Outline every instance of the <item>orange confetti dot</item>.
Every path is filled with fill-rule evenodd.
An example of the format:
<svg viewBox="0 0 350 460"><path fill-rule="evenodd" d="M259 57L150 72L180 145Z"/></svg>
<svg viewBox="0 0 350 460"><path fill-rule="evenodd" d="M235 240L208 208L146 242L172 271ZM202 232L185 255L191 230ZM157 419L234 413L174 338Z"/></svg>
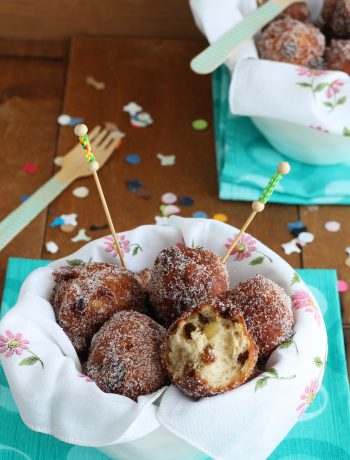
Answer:
<svg viewBox="0 0 350 460"><path fill-rule="evenodd" d="M217 220L221 222L227 222L228 220L228 216L225 214L221 213L217 213L213 215L213 219Z"/></svg>

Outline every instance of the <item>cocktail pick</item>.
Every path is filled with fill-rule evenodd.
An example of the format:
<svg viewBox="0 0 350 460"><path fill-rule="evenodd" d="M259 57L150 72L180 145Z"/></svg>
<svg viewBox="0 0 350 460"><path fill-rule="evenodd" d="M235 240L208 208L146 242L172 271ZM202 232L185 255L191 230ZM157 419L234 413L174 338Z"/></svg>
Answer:
<svg viewBox="0 0 350 460"><path fill-rule="evenodd" d="M104 195L98 176L97 172L99 168L99 163L96 161L91 149L90 143L87 134L88 130L87 126L83 124L78 124L74 129L74 133L78 136L84 152L88 164L87 168L93 175L97 188L104 210L108 223L122 266L126 268L125 262L122 250L121 250L118 239L110 214Z"/></svg>
<svg viewBox="0 0 350 460"><path fill-rule="evenodd" d="M269 182L257 200L252 203L252 211L250 215L246 221L238 234L225 254L222 258L222 262L225 264L227 260L232 251L239 241L242 235L246 230L256 215L258 213L263 211L267 202L276 188L282 177L290 172L290 167L289 163L285 162L278 163L278 169L271 178Z"/></svg>

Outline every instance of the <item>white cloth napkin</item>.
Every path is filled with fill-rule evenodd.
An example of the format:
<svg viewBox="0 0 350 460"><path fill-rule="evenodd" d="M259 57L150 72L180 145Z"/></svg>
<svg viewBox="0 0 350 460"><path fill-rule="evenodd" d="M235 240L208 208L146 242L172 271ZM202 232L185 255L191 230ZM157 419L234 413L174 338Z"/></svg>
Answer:
<svg viewBox="0 0 350 460"><path fill-rule="evenodd" d="M331 71L311 71L303 67L289 64L258 59L257 52L254 41L250 40L242 46L225 62L232 73L232 79L229 94L230 111L234 114L255 117L260 117L281 120L323 131L340 135L349 134L350 130L350 78L345 72ZM190 0L192 11L197 25L211 43L240 21L256 8L256 0ZM308 0L313 20L320 20L320 13L323 2L319 0Z"/></svg>
<svg viewBox="0 0 350 460"><path fill-rule="evenodd" d="M81 375L81 367L74 349L64 332L56 323L50 302L53 286L52 269L67 264L67 259L78 259L119 263L107 237L91 242L73 254L35 271L24 282L17 305L9 311L0 324L0 358L23 421L34 430L51 434L64 441L87 446L102 446L139 439L162 425L170 431L215 459L228 460L264 459L268 456L296 422L305 402L305 389L317 381L313 387L316 392L323 375L323 369L315 365L314 358L318 356L325 362L327 342L324 324L318 307L305 286L296 277L293 269L272 251L248 235L243 235L241 250L229 258L228 267L232 287L242 280L260 273L282 285L289 294L295 296L295 345L277 350L270 357L268 366L275 369L226 394L196 401L185 396L172 385L151 395L140 397L137 403L123 396L103 393L95 384ZM237 229L216 221L170 217L170 226L142 226L121 235L128 268L135 271L152 266L157 255L162 248L176 245L203 246L223 255ZM163 393L159 407L152 403Z"/></svg>

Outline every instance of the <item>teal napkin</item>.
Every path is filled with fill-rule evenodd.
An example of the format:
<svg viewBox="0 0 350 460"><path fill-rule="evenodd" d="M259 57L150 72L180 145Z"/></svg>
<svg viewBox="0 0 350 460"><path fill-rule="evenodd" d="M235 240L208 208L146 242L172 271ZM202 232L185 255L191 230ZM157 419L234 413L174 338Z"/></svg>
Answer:
<svg viewBox="0 0 350 460"><path fill-rule="evenodd" d="M328 335L330 339L328 361L322 387L312 404L298 423L270 457L269 460L298 460L317 459L348 460L350 456L349 434L350 430L348 382L338 293L336 286L336 272L332 270L298 270L300 274L318 301L325 319ZM21 420L4 374L0 366L0 418L1 422L0 439L0 460L83 460L102 460L108 458L96 449L75 446L61 442L50 436L34 432L28 429ZM2 316L16 303L20 286L31 271L49 263L49 261L10 258L8 266L1 312ZM132 458L127 460L143 460Z"/></svg>
<svg viewBox="0 0 350 460"><path fill-rule="evenodd" d="M265 139L248 117L235 116L230 113L228 102L228 93L230 82L230 76L226 67L222 66L214 73L212 82L216 144L217 163L219 179L219 194L221 199L251 201L256 200L269 179L276 169L276 165L281 161L289 161L292 168L292 173L285 177L272 196L270 202L307 205L318 204L350 204L350 163L330 166L314 166L296 162L285 157L274 149Z"/></svg>

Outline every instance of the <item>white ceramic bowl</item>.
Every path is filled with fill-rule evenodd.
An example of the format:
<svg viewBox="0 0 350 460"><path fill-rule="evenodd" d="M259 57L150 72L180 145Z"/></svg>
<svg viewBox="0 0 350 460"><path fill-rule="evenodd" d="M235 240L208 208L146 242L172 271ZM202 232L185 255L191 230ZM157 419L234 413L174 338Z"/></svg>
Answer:
<svg viewBox="0 0 350 460"><path fill-rule="evenodd" d="M32 273L22 287L18 303L1 321L0 334L8 329L19 331L30 341L30 346L45 364L45 371L38 363L25 369L18 365L17 356L7 360L1 356L3 366L22 417L30 428L53 435L60 439L76 444L97 447L112 458L120 460L204 460L208 456L231 460L233 453L242 459L250 448L252 438L255 443L254 455L250 452L250 459L258 460L268 457L298 420L297 408L300 403L300 393L314 379L322 380L323 372L313 364L314 356L326 356L327 336L319 308L309 291L297 277L294 270L274 252L248 235L243 235L240 250L230 257L227 264L232 286L259 273L279 284L290 295L301 294L299 305L294 308L295 326L295 339L298 343L298 354L293 347L273 351L267 366L273 367L283 383L276 379L257 392L257 378L226 394L202 399L200 405L171 386L160 397L158 393L141 398L137 404L122 396L103 393L95 384L82 379L79 360L68 338L57 324L50 303L53 288L52 269L67 264L67 259L79 259L119 263L108 237L93 241L72 254ZM237 229L217 221L171 217L169 227L155 226L142 226L123 234L126 263L129 269L135 271L152 266L157 255L162 248L176 245L203 246L222 256ZM210 423L201 424L201 431L197 431L198 420L206 419L202 409L211 414ZM217 441L229 427L232 432L225 443ZM270 416L268 425L263 415L266 410Z"/></svg>
<svg viewBox="0 0 350 460"><path fill-rule="evenodd" d="M309 164L318 165L331 165L350 161L350 137L327 133L318 130L303 126L280 120L258 117L250 117L255 125L274 148L278 151L296 161Z"/></svg>

